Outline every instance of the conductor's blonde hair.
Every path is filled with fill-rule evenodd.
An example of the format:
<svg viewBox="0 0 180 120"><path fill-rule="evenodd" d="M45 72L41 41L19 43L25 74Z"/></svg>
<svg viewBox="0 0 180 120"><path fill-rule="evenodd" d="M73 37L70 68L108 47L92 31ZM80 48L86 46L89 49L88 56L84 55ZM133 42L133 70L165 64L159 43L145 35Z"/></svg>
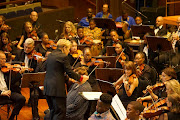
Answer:
<svg viewBox="0 0 180 120"><path fill-rule="evenodd" d="M59 41L57 43L57 48L63 48L64 46L67 47L71 47L71 45L72 45L70 41L65 39L59 39Z"/></svg>

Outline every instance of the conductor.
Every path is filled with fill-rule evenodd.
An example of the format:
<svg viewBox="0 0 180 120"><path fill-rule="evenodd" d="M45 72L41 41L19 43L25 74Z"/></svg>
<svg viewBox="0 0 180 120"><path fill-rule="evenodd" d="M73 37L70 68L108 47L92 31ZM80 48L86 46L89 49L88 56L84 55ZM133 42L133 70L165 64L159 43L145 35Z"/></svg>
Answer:
<svg viewBox="0 0 180 120"><path fill-rule="evenodd" d="M45 79L44 82L44 92L46 96L46 98L50 111L50 120L64 120L66 115L66 99L65 82L65 78L64 74L66 71L66 74L70 77L83 83L87 81L89 78L89 77L85 75L81 76L72 70L67 56L70 50L71 44L71 42L67 40L63 39L60 39L57 43L57 49L50 53L47 60L46 73Z"/></svg>

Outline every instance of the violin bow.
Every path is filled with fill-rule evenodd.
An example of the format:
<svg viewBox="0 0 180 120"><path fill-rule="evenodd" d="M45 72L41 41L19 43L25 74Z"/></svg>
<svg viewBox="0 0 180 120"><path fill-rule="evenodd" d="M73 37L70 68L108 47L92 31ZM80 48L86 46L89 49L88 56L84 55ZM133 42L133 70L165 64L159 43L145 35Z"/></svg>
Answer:
<svg viewBox="0 0 180 120"><path fill-rule="evenodd" d="M91 72L88 76L90 76L95 70L98 66L98 64Z"/></svg>
<svg viewBox="0 0 180 120"><path fill-rule="evenodd" d="M95 79L101 82L107 83L113 86L114 86L114 84L110 82L103 80L99 79Z"/></svg>
<svg viewBox="0 0 180 120"><path fill-rule="evenodd" d="M11 87L10 88L11 84L11 76L12 78L11 74L12 76L11 65L10 67L10 71L9 76L9 91ZM10 65L13 64L12 63L12 59L10 59Z"/></svg>
<svg viewBox="0 0 180 120"><path fill-rule="evenodd" d="M72 67L74 67L74 66L77 62L80 57L80 55L75 59L77 60L73 63Z"/></svg>
<svg viewBox="0 0 180 120"><path fill-rule="evenodd" d="M117 62L121 56L122 54L125 49L125 47L121 52L117 59L115 63L117 63Z"/></svg>

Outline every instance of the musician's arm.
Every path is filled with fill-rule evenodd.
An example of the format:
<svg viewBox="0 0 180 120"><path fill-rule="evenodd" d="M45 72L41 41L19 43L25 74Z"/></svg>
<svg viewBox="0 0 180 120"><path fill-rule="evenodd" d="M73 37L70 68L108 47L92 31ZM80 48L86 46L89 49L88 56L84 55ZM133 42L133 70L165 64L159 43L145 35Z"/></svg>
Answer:
<svg viewBox="0 0 180 120"><path fill-rule="evenodd" d="M24 40L24 35L22 35L19 42L17 46L18 49L23 49L23 47L21 47L22 44Z"/></svg>
<svg viewBox="0 0 180 120"><path fill-rule="evenodd" d="M130 84L130 89L127 87L129 87L128 84L124 83L124 85L126 92L127 96L130 97L134 91L135 88L138 87L138 79L136 77L131 85Z"/></svg>
<svg viewBox="0 0 180 120"><path fill-rule="evenodd" d="M123 79L125 76L125 74L123 74L114 84L113 82L114 86L115 86L119 85L123 83Z"/></svg>

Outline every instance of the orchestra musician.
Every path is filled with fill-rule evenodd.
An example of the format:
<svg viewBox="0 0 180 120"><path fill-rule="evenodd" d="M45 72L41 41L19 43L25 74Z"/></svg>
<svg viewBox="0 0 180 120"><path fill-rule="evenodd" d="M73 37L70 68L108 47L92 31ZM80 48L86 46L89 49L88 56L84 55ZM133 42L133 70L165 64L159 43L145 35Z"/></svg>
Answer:
<svg viewBox="0 0 180 120"><path fill-rule="evenodd" d="M97 101L96 110L88 119L89 120L101 120L99 119L104 120L115 120L115 119L111 113L110 110L110 108L112 100L112 96L111 95L107 93L103 93L100 97L101 98Z"/></svg>
<svg viewBox="0 0 180 120"><path fill-rule="evenodd" d="M8 52L13 54L14 56L16 53L16 47L12 44L9 36L8 33L4 32L5 33L2 33L0 37L1 41L0 41L2 46L1 47L0 49L5 52Z"/></svg>
<svg viewBox="0 0 180 120"><path fill-rule="evenodd" d="M144 106L140 103L136 101L132 101L127 105L126 116L127 114L127 119L130 120L141 120L141 119L140 115L143 110L144 110Z"/></svg>
<svg viewBox="0 0 180 120"><path fill-rule="evenodd" d="M118 94L122 102L122 103L124 106L126 108L128 104L132 101L136 100L137 98L138 89L139 81L136 74L136 68L133 62L131 61L127 61L126 63L125 61L124 68L124 73L114 84L115 88L116 86L116 91L120 91L119 90L121 87L122 85L123 91L122 95Z"/></svg>
<svg viewBox="0 0 180 120"><path fill-rule="evenodd" d="M70 41L64 39L60 39L57 43L57 49L55 50L51 53L48 56L46 68L46 73L44 83L44 94L46 95L46 99L50 110L50 120L64 120L66 116L66 97L65 84L65 80L64 73L66 72L67 75L72 78L81 82L82 84L86 82L89 78L89 77L85 75L81 76L73 71L69 63L67 55L69 54L71 43Z"/></svg>
<svg viewBox="0 0 180 120"><path fill-rule="evenodd" d="M36 31L33 30L33 26L32 26L31 22L25 22L24 27L25 31L23 31L22 35L19 42L17 46L18 49L23 49L22 44L23 46L24 41L28 38L33 38L31 39L38 40L39 39L37 35Z"/></svg>
<svg viewBox="0 0 180 120"><path fill-rule="evenodd" d="M173 94L168 95L168 98L166 102L168 107L170 108L170 111L167 113L161 114L159 120L180 120L180 95L175 93Z"/></svg>
<svg viewBox="0 0 180 120"><path fill-rule="evenodd" d="M113 56L117 56L118 61L116 63L116 68L121 68L122 69L124 65L125 60L126 61L129 61L129 59L128 55L125 54L123 50L123 46L122 42L118 41L115 45L115 49L116 53L114 54L113 55ZM119 56L120 54L120 58Z"/></svg>
<svg viewBox="0 0 180 120"><path fill-rule="evenodd" d="M95 17L100 18L112 18L112 15L108 12L109 8L108 4L103 4L102 10L104 11L102 11L98 13L97 13Z"/></svg>
<svg viewBox="0 0 180 120"><path fill-rule="evenodd" d="M83 27L88 27L89 25L90 18L91 19L96 16L93 14L93 9L92 8L88 8L87 11L87 17L83 17L80 21L78 25L79 25Z"/></svg>
<svg viewBox="0 0 180 120"><path fill-rule="evenodd" d="M17 75L13 75L11 80L10 81L9 74L11 73L4 73L0 70L0 101L5 101L9 99L13 101L15 104L15 105L12 112L10 117L7 119L12 120L14 120L14 117L18 115L20 111L25 104L26 99L25 98L21 93L20 90L20 86L19 88L20 83L19 80L21 79L21 75L24 71L23 69L19 72L15 74ZM0 51L0 67L1 68L5 65L6 59L6 57L3 51ZM10 89L9 88L9 87L8 87L11 82Z"/></svg>
<svg viewBox="0 0 180 120"><path fill-rule="evenodd" d="M143 25L143 21L141 17L140 16L136 16L135 21L137 26L138 25Z"/></svg>
<svg viewBox="0 0 180 120"><path fill-rule="evenodd" d="M76 29L74 25L71 21L67 21L64 25L63 29L63 33L61 34L61 38L65 39L70 40L75 37L77 33Z"/></svg>
<svg viewBox="0 0 180 120"><path fill-rule="evenodd" d="M165 88L167 87L161 87L158 89L154 90L150 89L153 87L151 86L147 86L146 90L146 92L147 90L150 95L148 96L140 97L136 100L139 101L152 100L156 101L158 98L162 98L167 96L166 91L165 93ZM163 83L166 84L166 82L170 81L174 79L177 79L177 76L175 70L172 68L166 68L162 71L161 78Z"/></svg>
<svg viewBox="0 0 180 120"><path fill-rule="evenodd" d="M36 51L42 54L42 56L46 57L45 56L47 51L51 52L53 49L50 47L48 48L47 44L49 44L49 38L47 33L42 33L40 39L41 37L42 43L36 45L35 48Z"/></svg>
<svg viewBox="0 0 180 120"><path fill-rule="evenodd" d="M8 30L12 28L10 27L9 26L5 24L5 17L2 15L0 15L0 36L3 32L7 32L8 34Z"/></svg>
<svg viewBox="0 0 180 120"><path fill-rule="evenodd" d="M122 16L117 17L115 21L117 22L121 22L126 21L128 24L128 30L130 30L131 25L136 25L135 21L133 17L129 16L128 15L127 11L123 10L122 12Z"/></svg>
<svg viewBox="0 0 180 120"><path fill-rule="evenodd" d="M158 16L156 19L156 27L154 31L156 37L157 36L165 36L167 34L167 30L163 27L164 21L163 17L162 16Z"/></svg>
<svg viewBox="0 0 180 120"><path fill-rule="evenodd" d="M87 37L88 37L94 40L101 40L101 37L103 33L103 30L101 33L101 29L97 27L96 28L96 24L94 20L92 19L90 19L89 22L89 27L85 27L84 30L84 36Z"/></svg>
<svg viewBox="0 0 180 120"><path fill-rule="evenodd" d="M78 45L83 44L85 44L85 42L83 43L79 42L84 39L84 28L80 26L78 26L77 29L77 35L71 40L75 40Z"/></svg>

